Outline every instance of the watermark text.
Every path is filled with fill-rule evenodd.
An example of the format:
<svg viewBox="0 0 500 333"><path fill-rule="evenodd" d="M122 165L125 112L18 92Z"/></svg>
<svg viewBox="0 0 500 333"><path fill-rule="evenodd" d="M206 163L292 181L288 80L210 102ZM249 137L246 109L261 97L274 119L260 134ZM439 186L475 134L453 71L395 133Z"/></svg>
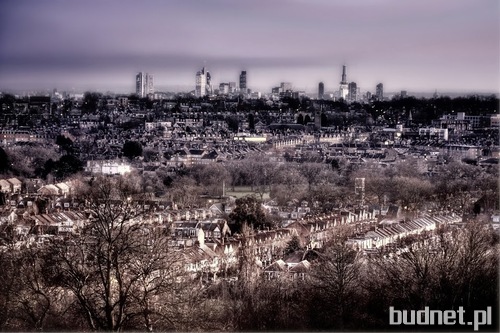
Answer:
<svg viewBox="0 0 500 333"><path fill-rule="evenodd" d="M480 326L488 325L492 325L492 311L491 307L487 307L486 310L474 310L472 321L465 321L465 311L462 306L457 309L459 310L430 310L428 306L421 310L396 310L392 305L389 309L389 325L456 325L473 326L474 331L478 330Z"/></svg>

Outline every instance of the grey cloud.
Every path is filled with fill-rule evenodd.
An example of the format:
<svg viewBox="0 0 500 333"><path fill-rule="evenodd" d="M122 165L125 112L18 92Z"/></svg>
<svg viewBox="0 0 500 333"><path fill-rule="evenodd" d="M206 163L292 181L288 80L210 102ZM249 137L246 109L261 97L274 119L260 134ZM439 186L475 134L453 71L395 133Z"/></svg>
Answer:
<svg viewBox="0 0 500 333"><path fill-rule="evenodd" d="M98 70L115 70L126 69L131 67L168 68L196 68L205 65L229 68L233 67L237 68L244 67L257 67L264 68L271 67L275 68L301 66L299 67L325 65L331 63L331 60L323 57L312 58L308 57L271 57L267 56L255 57L235 57L213 56L196 56L189 54L168 54L164 55L142 54L81 55L73 54L38 55L34 53L28 55L13 57L0 56L0 69L21 70L27 71L40 69L41 68L48 71L53 70L91 69Z"/></svg>

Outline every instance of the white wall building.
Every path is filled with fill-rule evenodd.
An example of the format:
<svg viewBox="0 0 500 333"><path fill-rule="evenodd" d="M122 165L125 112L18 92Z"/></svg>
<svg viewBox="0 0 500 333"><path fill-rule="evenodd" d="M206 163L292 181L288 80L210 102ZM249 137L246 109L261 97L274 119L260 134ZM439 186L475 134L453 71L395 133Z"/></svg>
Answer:
<svg viewBox="0 0 500 333"><path fill-rule="evenodd" d="M207 85L207 76L205 70L203 66L202 70L197 72L196 75L196 79L195 96L198 97L202 97L206 95Z"/></svg>
<svg viewBox="0 0 500 333"><path fill-rule="evenodd" d="M87 171L95 174L116 175L121 175L132 172L132 170L130 165L121 161L111 161L93 160L89 160L85 169Z"/></svg>

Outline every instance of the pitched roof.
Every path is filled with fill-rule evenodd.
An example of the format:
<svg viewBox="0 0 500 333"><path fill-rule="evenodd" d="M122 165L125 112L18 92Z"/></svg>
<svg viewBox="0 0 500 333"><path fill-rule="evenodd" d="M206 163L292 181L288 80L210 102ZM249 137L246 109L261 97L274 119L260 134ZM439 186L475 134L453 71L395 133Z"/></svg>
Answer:
<svg viewBox="0 0 500 333"><path fill-rule="evenodd" d="M279 259L272 264L265 268L265 271L286 271L287 266L285 262L283 260Z"/></svg>
<svg viewBox="0 0 500 333"><path fill-rule="evenodd" d="M10 178L6 180L13 185L22 185L22 183L19 179L15 178Z"/></svg>
<svg viewBox="0 0 500 333"><path fill-rule="evenodd" d="M296 265L290 268L289 271L295 273L304 273L309 271L311 265L309 261L305 260L303 260Z"/></svg>

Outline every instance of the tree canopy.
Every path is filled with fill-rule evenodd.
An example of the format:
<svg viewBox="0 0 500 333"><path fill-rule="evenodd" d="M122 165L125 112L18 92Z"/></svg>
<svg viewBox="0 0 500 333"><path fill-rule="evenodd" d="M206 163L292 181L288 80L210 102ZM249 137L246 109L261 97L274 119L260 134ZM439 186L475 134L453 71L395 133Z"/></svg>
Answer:
<svg viewBox="0 0 500 333"><path fill-rule="evenodd" d="M143 150L142 144L140 142L136 141L126 141L123 146L122 151L123 155L131 159L136 158L134 157L142 156Z"/></svg>
<svg viewBox="0 0 500 333"><path fill-rule="evenodd" d="M261 205L260 201L255 198L251 196L247 196L236 200L236 206L229 216L232 231L237 233L241 232L243 225L245 224L255 229L263 229L271 226Z"/></svg>

